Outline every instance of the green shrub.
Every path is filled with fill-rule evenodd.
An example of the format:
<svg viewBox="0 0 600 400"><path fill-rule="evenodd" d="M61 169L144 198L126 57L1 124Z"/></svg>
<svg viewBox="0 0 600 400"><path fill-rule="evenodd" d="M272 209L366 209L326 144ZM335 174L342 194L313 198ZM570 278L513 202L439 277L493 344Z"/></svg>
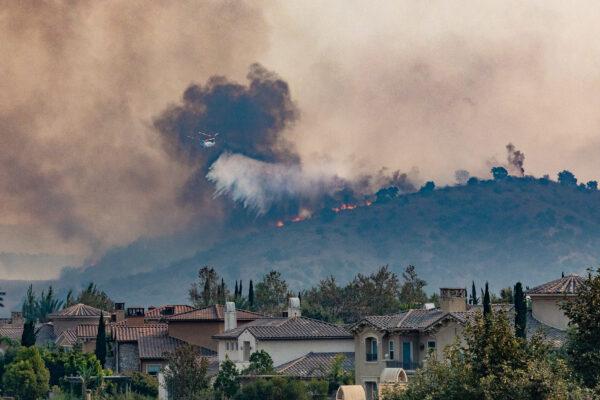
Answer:
<svg viewBox="0 0 600 400"><path fill-rule="evenodd" d="M6 394L13 396L20 400L35 400L41 398L45 398L49 390L49 379L50 375L48 370L45 366L38 350L34 347L23 347L18 350L15 360L11 363L7 367L2 380L4 390Z"/></svg>
<svg viewBox="0 0 600 400"><path fill-rule="evenodd" d="M139 372L134 372L130 375L131 377L131 390L135 393L144 396L149 396L154 397L158 396L158 391L159 387L157 378L148 374Z"/></svg>

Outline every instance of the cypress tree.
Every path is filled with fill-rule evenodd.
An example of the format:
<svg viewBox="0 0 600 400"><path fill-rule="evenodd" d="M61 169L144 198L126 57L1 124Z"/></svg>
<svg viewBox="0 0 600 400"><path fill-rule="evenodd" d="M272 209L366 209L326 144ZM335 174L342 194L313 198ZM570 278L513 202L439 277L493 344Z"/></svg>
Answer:
<svg viewBox="0 0 600 400"><path fill-rule="evenodd" d="M250 309L253 309L254 305L254 295L253 282L251 279L249 285L248 298L248 302Z"/></svg>
<svg viewBox="0 0 600 400"><path fill-rule="evenodd" d="M35 345L36 339L35 329L35 325L34 321L28 320L24 325L24 327L21 340L21 345L25 347L30 347L34 345Z"/></svg>
<svg viewBox="0 0 600 400"><path fill-rule="evenodd" d="M473 280L472 282L471 295L469 301L470 299L470 304L474 305L478 305L479 303L479 298L477 297L476 288Z"/></svg>
<svg viewBox="0 0 600 400"><path fill-rule="evenodd" d="M485 288L483 302L483 313L485 317L490 316L492 312L490 296L489 291L488 284L486 281Z"/></svg>
<svg viewBox="0 0 600 400"><path fill-rule="evenodd" d="M103 312L101 312L98 328L96 340L95 354L97 358L104 369L106 361L107 350L106 335L105 323L104 319Z"/></svg>
<svg viewBox="0 0 600 400"><path fill-rule="evenodd" d="M234 292L234 300L237 300L239 296L238 289L238 282L236 279L235 283Z"/></svg>
<svg viewBox="0 0 600 400"><path fill-rule="evenodd" d="M220 288L220 292L219 301L220 303L224 303L226 298L226 287L224 281L224 280L222 277Z"/></svg>
<svg viewBox="0 0 600 400"><path fill-rule="evenodd" d="M525 339L526 337L526 331L527 309L526 301L521 282L517 282L514 288L514 296L515 318L515 332L516 336Z"/></svg>
<svg viewBox="0 0 600 400"><path fill-rule="evenodd" d="M239 284L238 291L238 295L241 299L243 296L243 291L242 280L240 279Z"/></svg>

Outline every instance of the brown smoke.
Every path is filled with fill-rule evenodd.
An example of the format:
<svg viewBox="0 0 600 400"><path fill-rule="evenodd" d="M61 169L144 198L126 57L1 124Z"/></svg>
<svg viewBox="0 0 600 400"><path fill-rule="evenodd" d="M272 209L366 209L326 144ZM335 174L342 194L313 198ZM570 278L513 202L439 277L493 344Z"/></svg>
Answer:
<svg viewBox="0 0 600 400"><path fill-rule="evenodd" d="M223 2L61 1L51 2L25 1L4 3L0 15L0 88L0 225L15 223L58 234L55 242L71 243L65 250L82 254L96 253L111 245L125 243L143 235L150 235L180 228L194 215L202 215L202 204L181 206L175 201L179 190L192 172L189 167L166 156L152 125L152 119L170 102L177 101L182 90L191 82L219 73L236 77L245 74L247 67L266 49L265 23L261 10L245 2Z"/></svg>

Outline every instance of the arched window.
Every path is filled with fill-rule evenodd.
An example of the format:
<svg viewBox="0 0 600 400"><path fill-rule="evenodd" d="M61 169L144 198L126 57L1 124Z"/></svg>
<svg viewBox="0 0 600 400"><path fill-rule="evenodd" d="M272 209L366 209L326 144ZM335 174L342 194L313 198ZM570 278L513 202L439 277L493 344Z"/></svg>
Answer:
<svg viewBox="0 0 600 400"><path fill-rule="evenodd" d="M389 358L390 360L394 360L395 356L394 347L394 342L393 340L389 340L388 344L388 348Z"/></svg>
<svg viewBox="0 0 600 400"><path fill-rule="evenodd" d="M366 361L369 362L377 361L378 359L378 352L377 339L373 337L369 337L365 339L366 347Z"/></svg>

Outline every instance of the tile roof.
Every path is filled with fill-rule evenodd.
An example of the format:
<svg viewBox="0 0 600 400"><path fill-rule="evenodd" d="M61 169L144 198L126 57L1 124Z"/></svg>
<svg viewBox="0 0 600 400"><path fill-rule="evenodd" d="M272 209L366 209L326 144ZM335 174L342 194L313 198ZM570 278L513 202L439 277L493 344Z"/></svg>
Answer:
<svg viewBox="0 0 600 400"><path fill-rule="evenodd" d="M527 295L550 295L552 294L569 295L575 294L580 286L584 282L584 278L574 274L571 274L549 282L545 283L527 291Z"/></svg>
<svg viewBox="0 0 600 400"><path fill-rule="evenodd" d="M433 327L438 323L450 319L454 319L461 323L465 323L469 319L475 316L483 308L480 306L471 306L466 311L460 312L445 312L438 308L434 309L413 309L396 314L377 316L367 316L357 323L353 325L352 329L366 323L380 330L407 331L425 331ZM494 311L510 311L514 306L507 304L494 304L492 307Z"/></svg>
<svg viewBox="0 0 600 400"><path fill-rule="evenodd" d="M23 330L23 326L11 326L3 325L5 326L0 326L0 337L4 337L9 338L13 340L18 340L20 341L22 336Z"/></svg>
<svg viewBox="0 0 600 400"><path fill-rule="evenodd" d="M56 340L56 344L63 347L70 347L74 346L77 342L77 338L76 331L75 329L69 329L62 331L58 336Z"/></svg>
<svg viewBox="0 0 600 400"><path fill-rule="evenodd" d="M49 314L50 319L63 318L82 317L86 318L90 317L94 317L99 318L102 312L103 312L105 316L109 316L108 312L80 303L71 306L63 309L55 313Z"/></svg>
<svg viewBox="0 0 600 400"><path fill-rule="evenodd" d="M527 314L526 329L526 335L529 339L538 332L542 333L549 344L554 347L557 348L561 347L567 340L567 332L549 326L544 324L533 317L533 316L530 310Z"/></svg>
<svg viewBox="0 0 600 400"><path fill-rule="evenodd" d="M195 309L165 318L169 321L224 321L224 305L212 305L203 308ZM252 321L266 316L255 312L244 310L236 310L237 321Z"/></svg>
<svg viewBox="0 0 600 400"><path fill-rule="evenodd" d="M96 339L98 331L98 324L80 324L75 328L76 336L80 339L87 340L92 339ZM111 334L112 326L109 324L105 326L107 336Z"/></svg>
<svg viewBox="0 0 600 400"><path fill-rule="evenodd" d="M145 319L150 320L159 320L171 316L187 312L194 310L194 307L187 305L162 305L164 306L157 307L153 309L148 310L145 314Z"/></svg>
<svg viewBox="0 0 600 400"><path fill-rule="evenodd" d="M176 350L180 346L184 345L185 342L175 338L167 336L161 336L157 337L153 336L145 336L139 338L138 342L139 358L142 359L166 359L168 355Z"/></svg>
<svg viewBox="0 0 600 400"><path fill-rule="evenodd" d="M355 358L353 352L343 353L327 352L319 353L311 352L303 356L283 364L275 368L278 374L291 377L308 379L315 378L325 378L330 372L336 357L341 354L344 358L342 365L342 369L346 371L350 371L354 370L354 362Z"/></svg>
<svg viewBox="0 0 600 400"><path fill-rule="evenodd" d="M212 337L218 339L231 339L236 338L243 332L247 330L256 338L260 340L292 340L315 339L353 339L352 334L345 327L321 321L303 317L296 317L292 318L264 318L253 321L241 327L236 328Z"/></svg>
<svg viewBox="0 0 600 400"><path fill-rule="evenodd" d="M112 325L112 335L115 341L120 342L134 342L138 341L140 337L149 336L157 337L160 336L167 336L167 324L160 324L147 324L136 326Z"/></svg>

